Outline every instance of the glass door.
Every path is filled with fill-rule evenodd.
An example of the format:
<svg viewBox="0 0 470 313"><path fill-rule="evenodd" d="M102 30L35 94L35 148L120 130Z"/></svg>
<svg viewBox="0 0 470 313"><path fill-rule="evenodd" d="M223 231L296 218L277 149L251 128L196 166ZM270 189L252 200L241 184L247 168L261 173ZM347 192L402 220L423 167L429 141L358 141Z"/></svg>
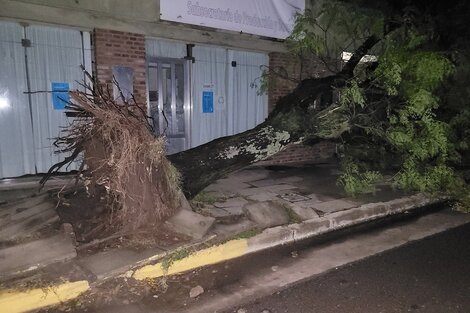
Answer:
<svg viewBox="0 0 470 313"><path fill-rule="evenodd" d="M149 112L153 123L155 134L166 136L167 140L167 153L172 154L189 148L189 119L190 113L189 80L189 76L187 72L188 64L186 60L174 59L164 59L156 58L149 61L148 66Z"/></svg>

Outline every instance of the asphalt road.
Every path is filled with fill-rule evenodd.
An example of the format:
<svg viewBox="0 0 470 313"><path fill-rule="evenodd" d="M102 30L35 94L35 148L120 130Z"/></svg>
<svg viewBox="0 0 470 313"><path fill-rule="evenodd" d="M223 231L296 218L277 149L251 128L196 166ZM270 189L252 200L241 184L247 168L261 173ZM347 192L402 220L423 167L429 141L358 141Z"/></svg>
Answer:
<svg viewBox="0 0 470 313"><path fill-rule="evenodd" d="M259 299L250 304L231 309L225 312L268 313L290 312L295 313L395 313L399 312L454 313L470 313L470 224L465 225L400 247L339 268L313 278L300 284L270 296Z"/></svg>

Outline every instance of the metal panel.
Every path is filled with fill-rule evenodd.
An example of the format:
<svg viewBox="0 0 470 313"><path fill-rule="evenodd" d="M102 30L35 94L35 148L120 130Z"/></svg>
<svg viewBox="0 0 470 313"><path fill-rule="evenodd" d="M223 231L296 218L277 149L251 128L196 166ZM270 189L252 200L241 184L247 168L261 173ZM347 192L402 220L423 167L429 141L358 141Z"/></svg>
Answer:
<svg viewBox="0 0 470 313"><path fill-rule="evenodd" d="M84 78L80 65L84 63L84 57L81 32L75 30L41 26L31 26L26 28L26 36L31 42L31 47L27 49L27 64L29 71L30 85L31 91L50 91L52 82L68 82L71 90L78 89ZM31 95L31 106L33 118L33 127L37 173L44 173L54 164L64 159L65 155L56 153L52 141L59 135L62 128L70 123L62 110L54 110L51 95L47 93L36 93ZM77 169L77 165L75 164L65 170Z"/></svg>
<svg viewBox="0 0 470 313"><path fill-rule="evenodd" d="M193 109L191 128L192 141L190 146L193 147L203 144L219 137L227 136L227 104L227 50L223 48L204 46L196 46L193 50L195 61L192 68L192 87ZM202 102L202 96L204 89L204 85L213 85L214 97L214 109L213 113L203 113Z"/></svg>
<svg viewBox="0 0 470 313"><path fill-rule="evenodd" d="M266 119L268 112L268 102L267 95L259 95L259 88L260 79L262 74L263 66L268 66L269 60L266 54L243 51L232 50L228 50L228 58L230 65L228 68L228 95L229 99L228 114L228 135L236 134L252 128L261 123ZM235 61L234 66L231 63Z"/></svg>
<svg viewBox="0 0 470 313"><path fill-rule="evenodd" d="M267 116L267 95L257 95L257 89L253 87L253 83L262 75L261 65L268 65L268 55L260 53L224 49L219 47L197 46L194 49L194 55L196 59L192 79L193 102L192 137L191 147L203 144L216 138L239 133L252 128L264 121ZM210 83L214 84L215 94L214 113L202 113L202 99L203 85ZM232 67L232 61L236 61L236 66Z"/></svg>
<svg viewBox="0 0 470 313"><path fill-rule="evenodd" d="M23 37L23 28L19 24L6 22L0 22L0 136L0 178L18 176L26 174L34 174L35 170L34 153L31 124L31 117L28 102L28 96L23 92L27 91L25 60L25 48L22 47L21 41Z"/></svg>
<svg viewBox="0 0 470 313"><path fill-rule="evenodd" d="M63 159L64 155L56 154L52 144L54 139L68 122L63 110L54 110L53 101L51 93L52 83L68 83L71 89L78 89L86 77L80 68L82 64L90 71L91 67L91 53L89 33L74 30L43 26L29 26L23 27L16 23L0 22L0 90L0 102L6 104L4 109L0 111L0 178L20 176L26 174L45 173L54 164ZM76 169L75 165L64 170ZM4 101L1 97L9 99Z"/></svg>

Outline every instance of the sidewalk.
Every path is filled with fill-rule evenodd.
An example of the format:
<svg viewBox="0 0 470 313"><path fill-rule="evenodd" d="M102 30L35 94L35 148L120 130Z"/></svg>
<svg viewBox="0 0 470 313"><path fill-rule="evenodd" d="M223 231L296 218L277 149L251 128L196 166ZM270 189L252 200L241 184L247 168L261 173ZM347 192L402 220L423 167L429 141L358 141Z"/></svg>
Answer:
<svg viewBox="0 0 470 313"><path fill-rule="evenodd" d="M24 247L32 242L0 249L0 256L14 260L20 256L24 262L10 262L10 268L2 261L1 274L0 307L7 308L7 312L22 312L52 305L76 298L91 289L97 290L109 280L120 279L145 282L152 279L183 272L199 267L220 262L277 246L290 243L339 229L419 208L440 201L427 199L421 195L408 196L384 186L376 194L358 198L346 197L336 183L338 165L332 162L323 164L288 166L251 166L220 180L208 187L192 201L193 212L185 210L166 224L192 238L167 247L154 247L138 250L127 247L116 248L85 255L76 254L73 240L66 232L54 236L62 236L62 240L43 238L40 247ZM42 255L52 255L43 251L59 251L60 255L38 262ZM53 249L51 245L62 242L63 249ZM7 207L12 211L12 205L5 204L0 207L0 213Z"/></svg>

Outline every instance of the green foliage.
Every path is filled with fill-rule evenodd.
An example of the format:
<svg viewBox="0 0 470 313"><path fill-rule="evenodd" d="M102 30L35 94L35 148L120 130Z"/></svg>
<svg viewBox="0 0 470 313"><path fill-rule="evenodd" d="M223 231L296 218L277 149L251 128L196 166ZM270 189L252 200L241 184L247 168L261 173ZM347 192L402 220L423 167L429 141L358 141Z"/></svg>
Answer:
<svg viewBox="0 0 470 313"><path fill-rule="evenodd" d="M284 207L287 213L288 217L288 223L290 224L294 224L302 222L302 220L298 214L290 207L286 205Z"/></svg>
<svg viewBox="0 0 470 313"><path fill-rule="evenodd" d="M254 228L252 229L246 230L239 233L229 240L236 239L248 239L253 237L261 233L262 231L262 229L258 228Z"/></svg>
<svg viewBox="0 0 470 313"><path fill-rule="evenodd" d="M312 53L316 55L331 57L338 57L342 51L353 51L356 47L362 43L362 39L368 36L373 35L382 36L384 24L384 19L381 13L377 11L364 8L360 8L348 3L339 1L325 1L313 10L308 9L302 14L297 15L293 30L291 34L287 39L290 51L296 55L304 56Z"/></svg>
<svg viewBox="0 0 470 313"><path fill-rule="evenodd" d="M345 192L349 195L355 196L359 194L368 193L374 193L376 190L376 185L382 177L380 173L376 171L365 170L361 170L358 164L354 161L350 159L347 159L342 162L342 173L338 180L338 184L344 188Z"/></svg>
<svg viewBox="0 0 470 313"><path fill-rule="evenodd" d="M434 193L443 192L462 199L462 203L470 203L470 192L465 182L455 169L455 163L461 159L462 152L470 148L470 54L461 53L451 62L448 54L433 50L433 33L430 29L432 21L407 17L401 26L384 35L384 17L376 11L359 8L350 3L334 1L325 1L320 5L314 2L314 8L297 17L295 27L287 41L293 54L304 56L307 52L336 59L342 51L353 51L372 34L383 40L366 54L377 56L378 62L373 66L364 62L355 69L355 77L348 82L346 87L339 89L339 101L320 112L312 123L313 135L326 139L341 139L345 147L358 146L364 147L360 153L357 149L346 148L342 169L338 182L348 194L356 195L361 193L374 191L374 186L382 177L377 171L380 162L375 159L378 151L389 159L390 167L385 169L392 177L391 182L396 188ZM445 87L449 91L443 93L443 85L455 71L455 79ZM456 72L453 63L459 64Z"/></svg>
<svg viewBox="0 0 470 313"><path fill-rule="evenodd" d="M439 119L436 113L441 101L436 93L436 89L452 71L451 63L447 58L437 52L423 51L419 46L424 42L425 38L408 29L407 36L402 33L392 35L384 41L384 53L379 59L379 64L371 76L373 85L385 91L386 95L395 97L395 101L387 107L383 133L367 131L369 125L361 125L369 137L371 144L370 148L374 148L373 142L388 146L390 152L395 154L402 164L392 179L393 185L400 189L433 192L448 190L450 186L456 186L460 180L449 163L449 155L452 155L455 148L450 139L450 127L448 123ZM348 193L353 194L361 193L362 188L367 191L374 182L376 172L366 175L367 170L360 171L358 167L351 161L347 161L343 167L343 172L339 181ZM365 99L364 91L354 79L348 87L341 91L341 104L355 104L355 107L366 108L370 104Z"/></svg>
<svg viewBox="0 0 470 313"><path fill-rule="evenodd" d="M363 109L366 103L364 96L363 90L359 86L358 82L356 80L352 80L348 87L344 88L340 90L340 105L345 106L354 106L358 105Z"/></svg>
<svg viewBox="0 0 470 313"><path fill-rule="evenodd" d="M379 65L375 73L375 84L385 89L389 95L399 95L404 103L400 106L396 106L391 113L385 139L397 152L403 156L404 161L401 169L394 177L394 185L402 189L434 192L443 188L456 178L454 171L447 163L450 152L453 148L449 140L449 125L438 119L435 112L439 105L440 100L434 93L439 84L453 71L450 61L439 53L419 50L419 44L423 42L423 37L411 32L409 36L402 45L394 44L387 48L384 57L380 60Z"/></svg>
<svg viewBox="0 0 470 313"><path fill-rule="evenodd" d="M224 201L225 199L224 197L213 194L215 193L204 192L206 191L202 191L196 195L191 201L196 204L200 203L203 204L213 204L216 202Z"/></svg>

